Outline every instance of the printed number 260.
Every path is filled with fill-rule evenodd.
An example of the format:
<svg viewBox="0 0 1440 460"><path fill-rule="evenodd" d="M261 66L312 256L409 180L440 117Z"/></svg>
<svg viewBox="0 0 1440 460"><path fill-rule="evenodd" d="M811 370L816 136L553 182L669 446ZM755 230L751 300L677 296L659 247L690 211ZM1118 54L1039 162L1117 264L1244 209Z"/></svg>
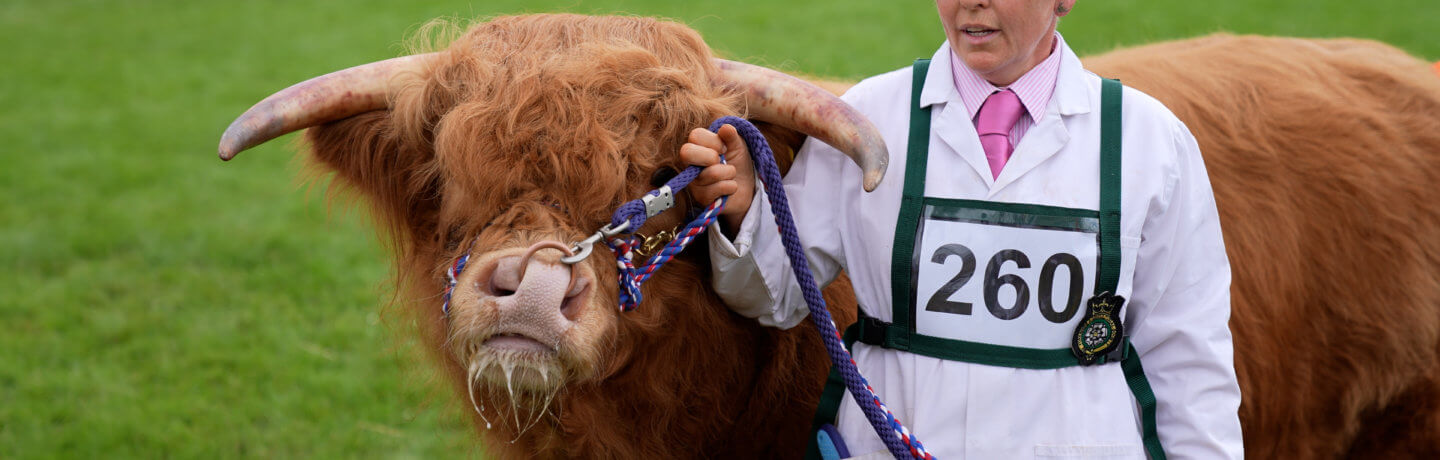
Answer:
<svg viewBox="0 0 1440 460"><path fill-rule="evenodd" d="M1048 258L1041 270L1038 297L1039 310L1047 321L1059 324L1067 322L1078 312L1082 295L1083 269L1077 257L1067 253L1057 253ZM1029 305L1030 289L1025 280L1016 274L999 275L1005 263L1013 261L1019 269L1031 268L1029 257L1019 250L1006 249L1000 251L989 259L983 281L983 293L987 310L995 317L1004 320L1012 320L1023 314ZM976 259L969 247L952 243L939 247L931 258L931 263L942 264L953 255L961 258L962 266L959 272L930 298L926 306L926 311L971 315L972 303L952 301L948 299L973 277L976 267ZM1059 266L1065 266L1069 274L1069 291L1064 310L1056 310L1053 301L1054 277ZM1014 304L1006 307L999 304L998 295L1000 288L1006 284L1014 287L1016 294Z"/></svg>

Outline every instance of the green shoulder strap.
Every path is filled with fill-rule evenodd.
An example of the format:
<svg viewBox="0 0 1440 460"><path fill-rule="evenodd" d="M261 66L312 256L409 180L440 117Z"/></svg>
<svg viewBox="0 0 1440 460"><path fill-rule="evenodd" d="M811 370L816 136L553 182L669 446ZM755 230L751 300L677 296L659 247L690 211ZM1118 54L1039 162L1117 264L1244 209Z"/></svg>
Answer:
<svg viewBox="0 0 1440 460"><path fill-rule="evenodd" d="M1122 93L1124 88L1118 80L1102 79L1101 107L1102 111L1101 136L1100 236L1101 256L1098 278L1095 287L1096 295L1105 292L1114 293L1117 287L1120 268L1119 228L1120 224L1121 158ZM1127 339L1122 346L1127 347L1121 365L1128 385L1140 408L1142 436L1145 449L1152 460L1164 460L1166 456L1160 443L1155 419L1157 401L1143 370L1138 353Z"/></svg>
<svg viewBox="0 0 1440 460"><path fill-rule="evenodd" d="M917 59L913 66L911 108L903 193L892 251L892 322L902 330L899 337L894 337L891 345L900 350L908 350L910 334L915 328L914 319L909 308L913 303L914 290L910 281L916 236L921 210L923 206L927 163L929 147L931 114L930 110L921 107L920 98L930 63L930 59Z"/></svg>
<svg viewBox="0 0 1440 460"><path fill-rule="evenodd" d="M1117 289L1121 257L1119 245L1121 174L1121 134L1122 86L1118 80L1102 79L1102 111L1100 161L1100 207L1099 211L1101 259L1094 291L1096 295L1103 293L1115 293Z"/></svg>

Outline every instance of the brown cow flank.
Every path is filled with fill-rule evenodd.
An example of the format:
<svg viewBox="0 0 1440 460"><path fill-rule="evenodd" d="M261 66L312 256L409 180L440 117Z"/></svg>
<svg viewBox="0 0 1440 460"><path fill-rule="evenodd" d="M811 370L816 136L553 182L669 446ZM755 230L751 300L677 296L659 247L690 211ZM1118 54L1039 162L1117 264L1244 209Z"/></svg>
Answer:
<svg viewBox="0 0 1440 460"><path fill-rule="evenodd" d="M1160 100L1186 124L1199 143L1213 188L1233 275L1231 320L1236 370L1244 399L1240 412L1248 456L1255 458L1434 458L1440 455L1440 240L1440 80L1425 63L1385 44L1353 39L1321 40L1220 35L1116 51L1084 60L1087 68L1099 75L1115 78Z"/></svg>

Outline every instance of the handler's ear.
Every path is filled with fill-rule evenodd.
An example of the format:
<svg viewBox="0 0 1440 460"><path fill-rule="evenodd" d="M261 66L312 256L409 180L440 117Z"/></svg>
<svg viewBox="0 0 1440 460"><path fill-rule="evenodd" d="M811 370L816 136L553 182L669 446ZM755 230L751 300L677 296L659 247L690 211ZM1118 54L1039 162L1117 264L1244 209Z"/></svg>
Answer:
<svg viewBox="0 0 1440 460"><path fill-rule="evenodd" d="M1069 14L1069 12L1073 10L1076 0L1059 0L1056 5L1055 12L1057 17L1063 17Z"/></svg>

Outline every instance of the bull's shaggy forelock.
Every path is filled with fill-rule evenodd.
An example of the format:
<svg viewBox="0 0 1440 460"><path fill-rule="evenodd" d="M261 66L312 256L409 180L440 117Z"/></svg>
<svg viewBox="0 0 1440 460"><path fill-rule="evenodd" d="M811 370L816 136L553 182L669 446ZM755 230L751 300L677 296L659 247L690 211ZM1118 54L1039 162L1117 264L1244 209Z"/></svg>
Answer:
<svg viewBox="0 0 1440 460"><path fill-rule="evenodd" d="M673 164L673 152L690 129L737 110L738 99L711 85L707 76L714 72L708 49L694 32L678 25L645 18L603 18L561 15L502 18L478 25L450 46L446 61L424 87L402 93L398 111L412 136L422 136L433 126L437 165L446 187L442 221L453 222L474 219L478 204L542 200L558 200L577 223L598 227L618 202L636 197L648 184L648 174L661 162ZM430 112L444 112L438 120ZM434 104L443 99L453 104Z"/></svg>
<svg viewBox="0 0 1440 460"><path fill-rule="evenodd" d="M575 270L597 280L589 294L598 306L582 324L591 339L559 345L564 370L544 376L568 378L548 413L530 430L527 405L547 398L543 391L519 395L520 407L512 407L505 386L468 389L474 348L462 339L484 329L493 313L475 309L474 295L457 289L451 323L441 316L438 299L444 288L444 269L462 252L472 248L472 259L504 256L540 240L575 241L607 222L616 206L649 190L651 173L662 166L679 167L676 152L691 129L744 110L738 95L710 83L716 72L709 49L695 32L681 25L647 18L537 15L497 18L474 26L448 46L422 75L406 75L387 112L371 112L309 130L307 136L318 163L338 176L337 185L357 191L373 205L395 251L399 309L417 324L427 346L462 395L473 396L489 413L477 423L491 453L509 457L675 458L704 454L726 456L797 455L825 371L824 362L800 362L801 348L819 353L819 336L807 328L784 331L762 328L728 311L708 287L703 242L666 265L645 288L645 300L635 312L617 313L614 259L604 247ZM679 225L688 204L682 196L679 208L649 219L642 234ZM842 325L854 320L851 313L837 316ZM848 292L843 282L828 292Z"/></svg>

